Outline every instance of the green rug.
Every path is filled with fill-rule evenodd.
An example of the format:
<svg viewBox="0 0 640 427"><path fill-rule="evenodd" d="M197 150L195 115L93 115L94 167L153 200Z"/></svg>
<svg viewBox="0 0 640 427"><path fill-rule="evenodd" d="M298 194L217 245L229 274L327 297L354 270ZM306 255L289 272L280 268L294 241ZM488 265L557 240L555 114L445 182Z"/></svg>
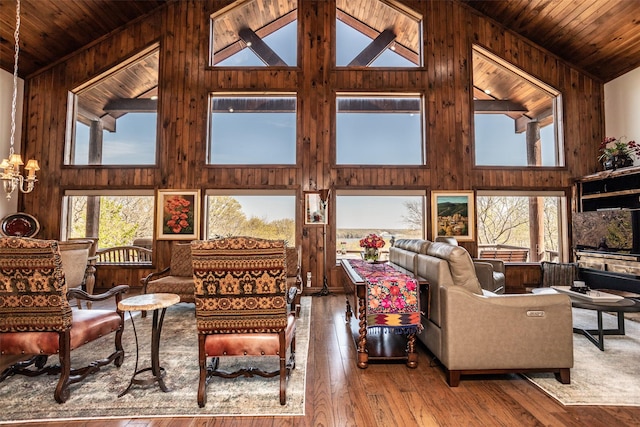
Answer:
<svg viewBox="0 0 640 427"><path fill-rule="evenodd" d="M198 348L193 304L181 304L168 308L165 316L160 345L160 363L166 370L165 383L172 391L163 393L156 384L146 386L134 385L128 394L120 398L116 396L128 386L135 364L135 341L128 314L123 340L126 355L124 364L118 368L111 364L79 384L72 385L69 400L61 405L55 402L53 393L58 378L46 375L32 378L14 376L0 383L0 423L10 423L31 420L74 420L90 418L111 418L201 416L304 416L305 390L311 304L311 297L302 297L296 336L296 367L291 373L287 387L287 402L285 406L279 404L279 378L243 377L232 379L214 378L207 388L207 405L199 409L197 402L198 364L197 356ZM150 366L150 344L151 316L142 319L139 314L133 316L141 346L139 368ZM113 349L113 337L106 337L72 352L72 361L89 361L95 359L95 354L107 356ZM251 358L249 365L269 370L277 369L278 358ZM227 358L220 361L220 368L230 370L243 363L245 358ZM57 362L57 357L52 357L49 363Z"/></svg>
<svg viewBox="0 0 640 427"><path fill-rule="evenodd" d="M640 406L640 345L640 323L626 319L625 324L626 336L605 336L604 341L605 351L601 351L585 337L579 334L573 334L574 352L574 366L571 370L571 384L564 385L557 381L552 374L528 374L527 378L548 394L565 405L585 405ZM596 311L573 308L574 326L590 329L597 328ZM617 328L616 318L614 315L603 313L603 321L605 328Z"/></svg>

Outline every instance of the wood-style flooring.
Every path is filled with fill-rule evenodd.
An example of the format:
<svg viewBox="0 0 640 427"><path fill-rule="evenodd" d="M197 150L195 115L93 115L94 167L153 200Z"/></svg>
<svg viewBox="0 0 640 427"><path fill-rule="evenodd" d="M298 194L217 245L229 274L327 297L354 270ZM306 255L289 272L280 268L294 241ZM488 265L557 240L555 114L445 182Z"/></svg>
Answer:
<svg viewBox="0 0 640 427"><path fill-rule="evenodd" d="M449 426L637 426L640 422L640 407L563 406L518 375L463 377L459 388L450 388L446 383L442 369L422 345L418 345L419 359L418 369L409 369L403 364L372 364L365 370L357 368L355 347L344 319L345 295L332 294L327 296L313 298L306 392L306 415L302 417L260 417L158 418L49 422L32 423L28 426L65 427L125 426L130 427L253 426L257 427L276 426L358 426L362 427ZM197 402L184 402L197 412ZM10 378L0 386L10 387Z"/></svg>

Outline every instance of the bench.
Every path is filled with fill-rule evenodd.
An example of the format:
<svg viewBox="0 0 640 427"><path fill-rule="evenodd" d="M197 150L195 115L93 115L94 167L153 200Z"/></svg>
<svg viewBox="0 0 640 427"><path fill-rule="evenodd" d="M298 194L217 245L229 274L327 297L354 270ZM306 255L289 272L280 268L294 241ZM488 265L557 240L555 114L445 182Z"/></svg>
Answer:
<svg viewBox="0 0 640 427"><path fill-rule="evenodd" d="M134 265L152 265L152 250L137 246L130 245L126 246L120 246L96 250L96 254L97 260L95 265L125 265L129 266Z"/></svg>
<svg viewBox="0 0 640 427"><path fill-rule="evenodd" d="M526 262L528 258L529 250L527 249L481 249L479 257L481 259L499 259L505 262Z"/></svg>

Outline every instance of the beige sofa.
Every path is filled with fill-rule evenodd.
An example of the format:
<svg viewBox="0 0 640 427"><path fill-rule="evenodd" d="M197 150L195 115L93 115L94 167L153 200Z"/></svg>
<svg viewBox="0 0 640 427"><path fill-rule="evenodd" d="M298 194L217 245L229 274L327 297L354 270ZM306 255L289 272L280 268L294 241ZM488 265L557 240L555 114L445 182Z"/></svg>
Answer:
<svg viewBox="0 0 640 427"><path fill-rule="evenodd" d="M570 369L573 365L573 341L571 303L567 295L536 295L532 294L512 295L499 295L481 288L472 259L464 248L445 243L411 239L396 241L389 254L389 261L429 281L428 307L423 295L423 331L417 336L445 368L449 385L458 386L461 375L536 372L553 372L561 383L570 383Z"/></svg>

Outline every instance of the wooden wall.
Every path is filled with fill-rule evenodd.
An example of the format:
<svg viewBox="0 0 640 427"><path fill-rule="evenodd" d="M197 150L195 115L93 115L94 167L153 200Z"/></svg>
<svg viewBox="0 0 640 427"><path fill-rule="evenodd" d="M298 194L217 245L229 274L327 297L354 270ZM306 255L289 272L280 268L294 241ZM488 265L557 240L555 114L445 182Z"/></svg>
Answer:
<svg viewBox="0 0 640 427"><path fill-rule="evenodd" d="M298 0L299 68L217 69L208 68L209 15L232 2L212 0L183 1L169 3L165 8L87 47L60 63L26 79L23 153L40 160L42 169L35 192L20 197L21 209L38 217L42 227L39 238L60 238L61 198L65 189L194 188L264 188L295 189L299 197L296 238L303 251L303 272L310 271L316 279L322 277L322 228L303 225L302 191L321 189L425 189L429 190L510 189L563 190L569 195L573 178L596 171L597 146L603 135L603 84L456 1L400 1L424 16L423 35L425 67L417 69L335 69L334 60L335 3L331 0ZM68 91L155 42L160 42L158 133L159 166L132 168L63 166ZM473 167L471 45L476 42L563 93L566 167L537 169ZM208 93L219 90L258 91L268 90L298 92L299 101L297 166L288 167L214 167L205 165L207 108ZM423 167L397 167L379 168L335 166L334 93L342 91L423 92L426 102L427 165ZM327 265L335 266L335 213L330 209L327 243ZM169 241L155 242L155 265L160 268L169 263ZM474 254L477 250L475 242L464 245Z"/></svg>

